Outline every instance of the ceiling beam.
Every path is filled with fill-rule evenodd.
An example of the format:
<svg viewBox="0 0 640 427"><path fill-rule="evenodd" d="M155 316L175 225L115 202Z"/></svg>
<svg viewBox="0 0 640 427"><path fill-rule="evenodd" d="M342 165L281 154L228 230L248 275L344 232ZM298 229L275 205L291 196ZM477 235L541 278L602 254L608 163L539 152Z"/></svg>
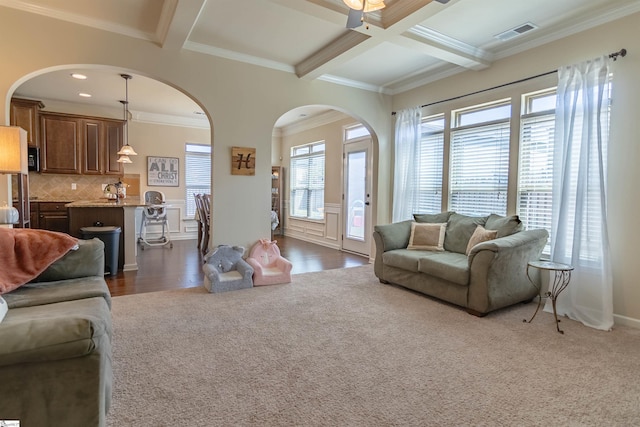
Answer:
<svg viewBox="0 0 640 427"><path fill-rule="evenodd" d="M165 0L156 31L156 35L162 48L180 49L183 48L190 34L197 22L199 16L205 6L206 0L189 0L188 2L175 0Z"/></svg>
<svg viewBox="0 0 640 427"><path fill-rule="evenodd" d="M412 27L417 25L441 10L437 7L427 7L433 0L401 0L391 4L377 13L367 14L367 17L375 18L378 14L381 19L368 19L368 27L364 25L346 33L340 38L330 43L295 66L299 78L314 79L326 74L330 74L333 69L355 58L365 52L404 33ZM342 11L342 22L346 23L346 13ZM354 36L354 34L365 34L366 38ZM350 48L344 49L350 44Z"/></svg>

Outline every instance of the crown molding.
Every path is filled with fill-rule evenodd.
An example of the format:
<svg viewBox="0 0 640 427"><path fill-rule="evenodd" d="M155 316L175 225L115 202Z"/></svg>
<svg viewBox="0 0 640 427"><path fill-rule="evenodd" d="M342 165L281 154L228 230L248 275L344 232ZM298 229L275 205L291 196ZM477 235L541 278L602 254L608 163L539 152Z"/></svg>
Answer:
<svg viewBox="0 0 640 427"><path fill-rule="evenodd" d="M336 76L325 74L316 79L336 84L369 91L378 93L387 94L391 94L388 90L380 86L366 83L360 81L348 79Z"/></svg>
<svg viewBox="0 0 640 427"><path fill-rule="evenodd" d="M0 6L3 6L19 10L73 23L127 36L147 41L156 42L158 41L155 35L126 26L115 24L101 20L89 18L85 16L61 11L53 8L32 4L17 0L0 0Z"/></svg>
<svg viewBox="0 0 640 427"><path fill-rule="evenodd" d="M130 111L132 115L131 121L134 121L144 123L165 125L203 129L210 129L210 124L208 118L205 116L201 116L204 118L195 118L171 115L157 114L158 113L140 112Z"/></svg>
<svg viewBox="0 0 640 427"><path fill-rule="evenodd" d="M245 63L247 63L294 74L295 72L295 67L287 64L250 55L240 53L233 51L190 41L187 41L184 46L185 49L205 54L224 58Z"/></svg>
<svg viewBox="0 0 640 427"><path fill-rule="evenodd" d="M563 22L562 27L558 30L535 39L501 51L493 56L497 59L502 59L543 45L590 29L627 16L640 11L640 1L635 3L623 6L614 10L601 13L591 13L589 18L573 18L574 24ZM617 50L620 46L612 48Z"/></svg>
<svg viewBox="0 0 640 427"><path fill-rule="evenodd" d="M293 123L290 125L280 128L282 137L288 136L312 129L351 117L336 110L331 110L324 113Z"/></svg>

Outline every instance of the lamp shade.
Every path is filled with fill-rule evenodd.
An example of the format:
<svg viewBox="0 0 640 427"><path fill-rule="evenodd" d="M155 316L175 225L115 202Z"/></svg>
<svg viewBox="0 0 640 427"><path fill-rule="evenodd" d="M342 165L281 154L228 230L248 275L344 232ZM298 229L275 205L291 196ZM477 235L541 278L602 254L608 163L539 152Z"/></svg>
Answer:
<svg viewBox="0 0 640 427"><path fill-rule="evenodd" d="M132 146L126 144L116 153L119 155L123 156L137 155Z"/></svg>
<svg viewBox="0 0 640 427"><path fill-rule="evenodd" d="M117 161L117 162L122 163L133 163L131 159L127 156L129 155L120 155L120 156Z"/></svg>
<svg viewBox="0 0 640 427"><path fill-rule="evenodd" d="M0 173L11 174L19 173L28 174L27 145L27 135L26 131L19 127L15 126L0 126Z"/></svg>
<svg viewBox="0 0 640 427"><path fill-rule="evenodd" d="M370 12L381 9L385 8L384 0L367 0L365 3L365 0L342 0L349 8L356 10L363 10L364 6L364 12Z"/></svg>

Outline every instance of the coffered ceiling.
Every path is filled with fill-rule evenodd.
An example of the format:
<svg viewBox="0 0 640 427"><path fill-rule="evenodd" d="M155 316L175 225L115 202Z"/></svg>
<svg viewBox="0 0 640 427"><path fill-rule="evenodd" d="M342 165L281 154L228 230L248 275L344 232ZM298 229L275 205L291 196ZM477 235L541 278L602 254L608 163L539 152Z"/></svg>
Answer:
<svg viewBox="0 0 640 427"><path fill-rule="evenodd" d="M366 14L366 24L351 31L345 27L348 9L342 0L115 0L103 1L69 0L0 0L0 5L146 40L167 49L186 49L292 73L303 79L319 79L387 94L396 94L465 70L481 70L490 67L494 61L618 18L640 11L640 0L451 0L445 4L429 0L386 0L387 8Z"/></svg>

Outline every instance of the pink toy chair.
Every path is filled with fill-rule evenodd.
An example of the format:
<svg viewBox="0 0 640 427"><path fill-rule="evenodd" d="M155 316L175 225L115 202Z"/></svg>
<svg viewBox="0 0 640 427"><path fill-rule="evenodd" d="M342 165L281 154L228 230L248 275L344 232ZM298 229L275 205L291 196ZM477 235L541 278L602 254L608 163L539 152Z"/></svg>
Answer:
<svg viewBox="0 0 640 427"><path fill-rule="evenodd" d="M292 266L291 262L281 256L279 248L276 241L272 241L265 239L260 239L260 241L253 246L246 261L253 267L254 271L253 282L254 286L279 284L290 283Z"/></svg>

